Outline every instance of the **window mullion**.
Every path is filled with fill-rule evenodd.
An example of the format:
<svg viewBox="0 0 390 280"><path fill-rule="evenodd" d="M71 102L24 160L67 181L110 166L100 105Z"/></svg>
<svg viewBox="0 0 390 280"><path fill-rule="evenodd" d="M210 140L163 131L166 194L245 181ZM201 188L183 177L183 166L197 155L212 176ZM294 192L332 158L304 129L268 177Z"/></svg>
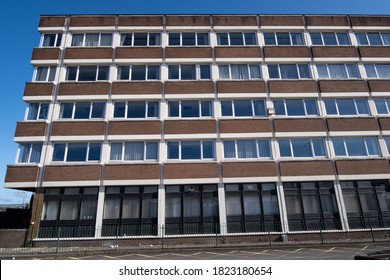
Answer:
<svg viewBox="0 0 390 280"><path fill-rule="evenodd" d="M369 150L367 144L366 138L363 138L363 140L366 152L365 150L366 153L366 156L370 156Z"/></svg>
<svg viewBox="0 0 390 280"><path fill-rule="evenodd" d="M286 99L283 99L284 113L285 111L284 115L287 116L289 115L287 109Z"/></svg>
<svg viewBox="0 0 390 280"><path fill-rule="evenodd" d="M313 143L313 139L309 139L310 142L311 152L312 157L316 157L316 156Z"/></svg>
<svg viewBox="0 0 390 280"><path fill-rule="evenodd" d="M143 160L146 160L146 156L147 152L146 150L147 144L146 146L147 142L145 141L143 141Z"/></svg>
<svg viewBox="0 0 390 280"><path fill-rule="evenodd" d="M234 118L235 116L235 109L234 102L236 101L232 100L231 99L231 103L230 101L232 108L232 114Z"/></svg>
<svg viewBox="0 0 390 280"><path fill-rule="evenodd" d="M148 114L149 106L148 105L149 101L146 101L145 104L145 113L144 118L147 118Z"/></svg>
<svg viewBox="0 0 390 280"><path fill-rule="evenodd" d="M292 140L290 139L289 138L290 149L292 157L295 158L293 146Z"/></svg>
<svg viewBox="0 0 390 280"><path fill-rule="evenodd" d="M179 160L183 159L182 158L182 141L178 141L179 146L178 144L179 148Z"/></svg>
<svg viewBox="0 0 390 280"><path fill-rule="evenodd" d="M66 143L65 145L64 158L62 160L63 162L67 162L68 151L68 147L69 143Z"/></svg>
<svg viewBox="0 0 390 280"><path fill-rule="evenodd" d="M344 146L345 152L346 150L346 155L349 156L349 153L347 144L345 140L345 138L342 138Z"/></svg>
<svg viewBox="0 0 390 280"><path fill-rule="evenodd" d="M98 40L97 44L98 42L98 46L101 46L101 37L102 33L98 33Z"/></svg>
<svg viewBox="0 0 390 280"><path fill-rule="evenodd" d="M30 163L32 151L32 145L34 144L30 143L32 144L29 144L28 152L29 152L27 159L27 163Z"/></svg>
<svg viewBox="0 0 390 280"><path fill-rule="evenodd" d="M238 159L239 158L238 151L238 147L237 140L234 140L235 152L235 158Z"/></svg>
<svg viewBox="0 0 390 280"><path fill-rule="evenodd" d="M72 114L71 119L74 119L75 117L76 106L76 102L73 102L72 105Z"/></svg>
<svg viewBox="0 0 390 280"><path fill-rule="evenodd" d="M89 119L92 119L93 103L94 102L90 102L89 109Z"/></svg>
<svg viewBox="0 0 390 280"><path fill-rule="evenodd" d="M90 143L88 141L87 145L87 149L85 161L87 162L89 158L90 147Z"/></svg>
<svg viewBox="0 0 390 280"><path fill-rule="evenodd" d="M201 141L203 140L199 141L200 149L200 153L201 151L200 155L200 159L203 160L204 157L203 152L203 141Z"/></svg>
<svg viewBox="0 0 390 280"><path fill-rule="evenodd" d="M292 36L291 32L288 32L289 38L289 45L292 46L293 44L292 40Z"/></svg>
<svg viewBox="0 0 390 280"><path fill-rule="evenodd" d="M121 160L124 161L125 159L124 154L125 156L125 146L126 142L121 142L122 146L121 156Z"/></svg>
<svg viewBox="0 0 390 280"><path fill-rule="evenodd" d="M198 109L199 115L196 117L202 117L202 112L201 101L199 100L197 101L198 105Z"/></svg>

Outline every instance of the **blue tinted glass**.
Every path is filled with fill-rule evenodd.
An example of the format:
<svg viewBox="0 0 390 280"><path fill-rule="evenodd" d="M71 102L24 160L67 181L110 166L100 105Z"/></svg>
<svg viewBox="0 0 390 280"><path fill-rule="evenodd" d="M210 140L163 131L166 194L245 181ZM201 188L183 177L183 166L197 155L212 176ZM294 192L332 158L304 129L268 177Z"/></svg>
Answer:
<svg viewBox="0 0 390 280"><path fill-rule="evenodd" d="M375 68L373 64L367 64L366 63L365 68L367 75L368 78L377 78L377 74L375 70Z"/></svg>
<svg viewBox="0 0 390 280"><path fill-rule="evenodd" d="M286 100L287 114L290 116L303 116L305 115L305 111L303 101L304 100Z"/></svg>
<svg viewBox="0 0 390 280"><path fill-rule="evenodd" d="M91 118L103 118L104 116L105 103L103 102L93 102L92 105L92 111Z"/></svg>
<svg viewBox="0 0 390 280"><path fill-rule="evenodd" d="M352 99L340 99L336 100L340 116L341 115L356 115L356 111L354 103Z"/></svg>
<svg viewBox="0 0 390 280"><path fill-rule="evenodd" d="M99 143L90 143L89 148L88 160L93 161L98 161L100 160L101 148L101 144Z"/></svg>
<svg viewBox="0 0 390 280"><path fill-rule="evenodd" d="M274 78L279 78L279 74L278 65L268 65L269 76L271 79Z"/></svg>
<svg viewBox="0 0 390 280"><path fill-rule="evenodd" d="M233 116L232 105L232 101L230 100L222 100L221 103L222 116Z"/></svg>
<svg viewBox="0 0 390 280"><path fill-rule="evenodd" d="M311 78L311 76L309 66L308 64L298 64L299 74L301 79L304 79Z"/></svg>
<svg viewBox="0 0 390 280"><path fill-rule="evenodd" d="M199 117L199 102L197 101L182 101L181 104L181 112L182 117Z"/></svg>
<svg viewBox="0 0 390 280"><path fill-rule="evenodd" d="M322 38L320 33L310 33L311 38L313 46L314 45L320 45L324 44L322 42Z"/></svg>
<svg viewBox="0 0 390 280"><path fill-rule="evenodd" d="M68 145L67 160L68 162L79 161L84 161L86 160L87 150L87 143L69 143Z"/></svg>
<svg viewBox="0 0 390 280"><path fill-rule="evenodd" d="M201 157L201 149L200 142L198 141L182 141L181 144L181 159L200 159Z"/></svg>
<svg viewBox="0 0 390 280"><path fill-rule="evenodd" d="M244 35L240 32L235 33L231 32L230 34L229 32L230 38L230 45L244 45L243 36Z"/></svg>
<svg viewBox="0 0 390 280"><path fill-rule="evenodd" d="M264 100L253 100L254 111L254 115L257 116L265 116L266 114L265 108L265 104Z"/></svg>
<svg viewBox="0 0 390 280"><path fill-rule="evenodd" d="M235 116L252 116L252 104L250 100L235 100L234 103Z"/></svg>
<svg viewBox="0 0 390 280"><path fill-rule="evenodd" d="M335 138L336 139L332 139L333 146L334 150L336 156L346 156L346 152L343 139Z"/></svg>
<svg viewBox="0 0 390 280"><path fill-rule="evenodd" d="M281 64L280 66L280 70L282 79L299 79L298 72L297 68L295 64Z"/></svg>
<svg viewBox="0 0 390 280"><path fill-rule="evenodd" d="M355 33L357 40L359 45L368 45L368 41L365 33Z"/></svg>
<svg viewBox="0 0 390 280"><path fill-rule="evenodd" d="M169 117L179 117L179 102L177 101L170 101L169 104Z"/></svg>
<svg viewBox="0 0 390 280"><path fill-rule="evenodd" d="M157 118L159 115L159 102L148 102L147 105L148 103L148 108L147 117L152 118Z"/></svg>
<svg viewBox="0 0 390 280"><path fill-rule="evenodd" d="M244 33L245 41L245 45L256 45L256 34L254 33Z"/></svg>
<svg viewBox="0 0 390 280"><path fill-rule="evenodd" d="M360 78L360 74L356 64L347 64L346 66L349 78Z"/></svg>
<svg viewBox="0 0 390 280"><path fill-rule="evenodd" d="M39 114L38 119L47 119L48 112L49 108L49 104L47 103L41 103L41 106Z"/></svg>
<svg viewBox="0 0 390 280"><path fill-rule="evenodd" d="M233 141L223 141L224 153L224 157L227 158L234 158L236 157L235 150L235 142Z"/></svg>
<svg viewBox="0 0 390 280"><path fill-rule="evenodd" d="M379 33L367 33L367 36L370 43L370 45L382 45L382 41L380 36Z"/></svg>
<svg viewBox="0 0 390 280"><path fill-rule="evenodd" d="M279 144L280 156L285 157L290 157L292 156L291 152L290 141L288 140L279 140L278 142Z"/></svg>
<svg viewBox="0 0 390 280"><path fill-rule="evenodd" d="M365 138L366 145L368 150L368 154L371 155L375 155L379 156L380 154L378 143L377 139L373 137L368 137L370 138Z"/></svg>
<svg viewBox="0 0 390 280"><path fill-rule="evenodd" d="M27 119L30 120L36 120L38 116L39 107L39 103L30 103L28 109L28 115ZM63 103L62 105L64 105Z"/></svg>
<svg viewBox="0 0 390 280"><path fill-rule="evenodd" d="M276 43L275 34L273 33L264 33L265 45L276 45Z"/></svg>
<svg viewBox="0 0 390 280"><path fill-rule="evenodd" d="M387 114L388 112L386 105L385 100L384 98L376 98L374 99L376 107L378 114Z"/></svg>
<svg viewBox="0 0 390 280"><path fill-rule="evenodd" d="M168 75L169 77L167 78L172 79L179 79L179 65L169 65L168 68L169 73Z"/></svg>
<svg viewBox="0 0 390 280"><path fill-rule="evenodd" d="M228 33L217 33L218 45L229 45L228 40Z"/></svg>
<svg viewBox="0 0 390 280"><path fill-rule="evenodd" d="M157 160L158 158L158 143L156 142L147 142L146 145L146 159L149 160Z"/></svg>
<svg viewBox="0 0 390 280"><path fill-rule="evenodd" d="M390 137L386 137L385 140L387 148L387 153L390 154Z"/></svg>
<svg viewBox="0 0 390 280"><path fill-rule="evenodd" d="M292 141L291 139L293 149L294 157L311 157L312 155L311 144L309 139L293 139Z"/></svg>
<svg viewBox="0 0 390 280"><path fill-rule="evenodd" d="M146 106L145 102L128 102L128 106L127 117L130 118L145 118L145 114Z"/></svg>
<svg viewBox="0 0 390 280"><path fill-rule="evenodd" d="M324 141L323 139L312 139L312 141L314 153L315 156L324 156L326 155Z"/></svg>
<svg viewBox="0 0 390 280"><path fill-rule="evenodd" d="M349 37L347 33L336 33L337 38L339 46L340 45L350 45L350 42Z"/></svg>
<svg viewBox="0 0 390 280"><path fill-rule="evenodd" d="M327 114L330 115L337 115L337 110L336 106L335 101L334 99L328 99L324 100L325 105Z"/></svg>
<svg viewBox="0 0 390 280"><path fill-rule="evenodd" d="M346 138L345 141L349 157L350 156L363 156L367 155L367 154L363 139L361 138Z"/></svg>
<svg viewBox="0 0 390 280"><path fill-rule="evenodd" d="M179 159L179 142L168 142L168 159Z"/></svg>
<svg viewBox="0 0 390 280"><path fill-rule="evenodd" d="M214 154L214 141L203 141L202 146L203 144L203 158L207 158L212 159L215 157Z"/></svg>
<svg viewBox="0 0 390 280"><path fill-rule="evenodd" d="M238 158L257 158L257 153L256 144L255 140L238 140L236 141L237 145L237 148Z"/></svg>
<svg viewBox="0 0 390 280"><path fill-rule="evenodd" d="M150 66L149 64L148 68L148 72L147 77L148 80L156 80L160 79L160 67L158 66Z"/></svg>
<svg viewBox="0 0 390 280"><path fill-rule="evenodd" d="M71 103L65 103L61 104L61 118L72 118L73 110L73 105L75 104Z"/></svg>
<svg viewBox="0 0 390 280"><path fill-rule="evenodd" d="M286 115L285 113L284 100L274 100L273 102L274 104L275 114L278 115Z"/></svg>
<svg viewBox="0 0 390 280"><path fill-rule="evenodd" d="M306 108L307 115L318 115L317 105L316 104L316 100L312 99L307 99L309 100L304 100Z"/></svg>
<svg viewBox="0 0 390 280"><path fill-rule="evenodd" d="M64 159L65 154L65 150L66 144L54 144L54 149L53 154L52 161L63 161Z"/></svg>
<svg viewBox="0 0 390 280"><path fill-rule="evenodd" d="M363 98L357 98L359 99L355 99L356 106L357 108L358 114L368 115L369 114L368 103L367 105L367 100Z"/></svg>
<svg viewBox="0 0 390 280"><path fill-rule="evenodd" d="M337 45L337 43L336 38L334 33L322 33L323 38L324 42L324 45Z"/></svg>
<svg viewBox="0 0 390 280"><path fill-rule="evenodd" d="M128 80L129 78L130 72L130 68L127 66L119 66L118 69L118 79L121 80Z"/></svg>
<svg viewBox="0 0 390 280"><path fill-rule="evenodd" d="M146 78L146 66L144 65L138 66L134 66L133 64L131 74L131 80L145 80Z"/></svg>
<svg viewBox="0 0 390 280"><path fill-rule="evenodd" d="M126 106L126 102L115 102L114 109L114 118L121 118L125 117Z"/></svg>
<svg viewBox="0 0 390 280"><path fill-rule="evenodd" d="M169 33L169 45L180 45L180 33Z"/></svg>
<svg viewBox="0 0 390 280"><path fill-rule="evenodd" d="M77 119L88 119L90 115L90 111L91 103L85 103L77 102L75 107L75 111L74 118Z"/></svg>
<svg viewBox="0 0 390 280"><path fill-rule="evenodd" d="M203 117L206 116L212 116L212 102L210 101L201 101L201 114Z"/></svg>
<svg viewBox="0 0 390 280"><path fill-rule="evenodd" d="M276 33L278 44L279 45L290 45L291 43L289 33L279 32L280 33Z"/></svg>
<svg viewBox="0 0 390 280"><path fill-rule="evenodd" d="M270 145L269 140L258 140L258 145L259 157L271 157Z"/></svg>

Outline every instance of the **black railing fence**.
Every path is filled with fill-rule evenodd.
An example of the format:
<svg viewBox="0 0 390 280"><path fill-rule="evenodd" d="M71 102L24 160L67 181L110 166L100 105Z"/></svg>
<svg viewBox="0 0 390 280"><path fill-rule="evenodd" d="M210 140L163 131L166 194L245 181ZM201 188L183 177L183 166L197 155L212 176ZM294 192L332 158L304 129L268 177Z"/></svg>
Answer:
<svg viewBox="0 0 390 280"><path fill-rule="evenodd" d="M309 244L313 245L349 243L390 242L390 220L372 221L366 219L350 224L350 230L343 230L341 221L333 220L289 220L286 226L279 222L273 222L254 223L236 222L225 225L216 223L200 224L169 224L161 226L155 225L128 225L118 226L112 225L99 228L86 226L82 227L47 227L34 231L23 229L0 229L0 256L17 255L68 253L80 253L94 251L131 251L151 249L180 249L243 247L271 247ZM288 232L282 231L288 227Z"/></svg>

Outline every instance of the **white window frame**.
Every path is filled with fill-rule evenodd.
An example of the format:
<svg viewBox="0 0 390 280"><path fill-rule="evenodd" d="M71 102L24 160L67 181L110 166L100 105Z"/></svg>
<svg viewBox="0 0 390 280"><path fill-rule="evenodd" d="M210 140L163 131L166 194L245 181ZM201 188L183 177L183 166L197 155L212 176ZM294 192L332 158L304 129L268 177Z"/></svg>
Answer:
<svg viewBox="0 0 390 280"><path fill-rule="evenodd" d="M161 66L159 65L118 65L117 70L117 80L122 81L134 81L131 79L132 75L132 70L134 66L144 66L146 67L145 74L145 79L141 80L133 80L136 81L157 81L161 79ZM148 77L149 71L149 67L155 67L157 66L158 68L158 77L155 79L149 79ZM125 68L124 67L128 68L129 73L129 77L126 79L121 79L120 76L120 71L119 71L121 67Z"/></svg>
<svg viewBox="0 0 390 280"><path fill-rule="evenodd" d="M113 34L109 32L100 32L96 33L93 32L89 33L74 33L72 34L71 47L109 47L113 45ZM98 35L98 42L97 46L87 46L85 45L87 34L93 34ZM108 45L101 46L101 40L102 34L106 35L107 34L111 34L111 43L112 44ZM73 46L73 36L76 35L83 35L83 39L82 44L81 46Z"/></svg>
<svg viewBox="0 0 390 280"><path fill-rule="evenodd" d="M331 138L332 147L333 153L335 157L346 158L344 157L361 158L377 158L382 156L382 154L378 140L378 138L376 137L362 137L356 136L358 137L335 137ZM352 155L349 155L349 152L347 148L346 139L353 139L351 138L356 138L363 139L365 150L366 155L360 155L356 156ZM371 138L376 139L377 146L379 153L379 155L371 155L369 154L369 150L367 144L367 138ZM340 139L343 141L344 149L346 153L346 155L336 155L336 153L333 141L335 139Z"/></svg>
<svg viewBox="0 0 390 280"><path fill-rule="evenodd" d="M223 81L230 80L240 81L247 80L262 80L262 69L260 64L220 64L219 63L218 68L219 73L218 78L220 80L225 80ZM248 70L248 75L249 75L248 79L233 79L232 76L232 71L231 69L232 65L235 65L246 66ZM221 78L221 74L219 70L220 69L219 67L222 66L227 66L229 70L229 78ZM259 69L260 77L253 77L252 79L251 75L250 66L254 66L255 65L259 67Z"/></svg>
<svg viewBox="0 0 390 280"><path fill-rule="evenodd" d="M280 138L282 139L278 139L279 152L279 154L280 158L285 159L292 159L290 158L298 159L317 158L326 158L328 157L327 153L326 144L326 140L323 138L288 138L290 139ZM313 156L307 157L303 157L295 156L294 153L293 145L292 141L294 140L309 140L310 142L310 148L312 155ZM315 155L315 151L314 147L313 140L318 140L316 139L321 139L323 143L323 147L325 154L324 156L320 155L320 156ZM289 141L289 144L291 156L282 156L282 154L280 148L280 142L281 140L285 140Z"/></svg>
<svg viewBox="0 0 390 280"><path fill-rule="evenodd" d="M188 81L205 80L207 81L212 79L212 69L211 65L207 64L169 64L168 66L168 80L171 81ZM195 79L186 79L182 80L182 66L195 66ZM170 67L169 66L179 66L179 78L177 79L170 79L169 76ZM208 78L201 78L201 71L200 66L204 66L205 65L209 66L210 72L210 77Z"/></svg>
<svg viewBox="0 0 390 280"><path fill-rule="evenodd" d="M318 75L319 79L324 80L342 80L346 79L355 80L361 79L362 76L361 75L358 65L353 63L332 63L328 64L320 64L321 65L325 65L326 67L327 72L327 76L326 78L322 77L320 77L319 73L318 68L317 68L319 64L318 65L317 63L316 68ZM346 74L347 72L347 77L343 78L340 78L330 77L329 65L341 65L344 67ZM359 77L350 77L349 71L348 70L347 65L356 65L356 69L359 75Z"/></svg>
<svg viewBox="0 0 390 280"><path fill-rule="evenodd" d="M312 73L311 69L310 64L306 63L290 63L292 64L287 63L285 64L271 64L267 65L267 68L270 81L271 80L307 80L312 79L313 76ZM294 65L296 68L298 76L298 78L283 78L281 74L281 70L280 66L283 65ZM268 65L269 66L271 65L276 65L278 70L278 78L270 77ZM307 65L309 71L310 77L301 77L301 75L300 70L298 65Z"/></svg>
<svg viewBox="0 0 390 280"><path fill-rule="evenodd" d="M38 164L40 163L42 159L42 155L43 143L20 143L18 146L16 158L15 162L19 164ZM33 152L32 146L36 144L40 144L41 145L40 158L38 162L31 162L32 150ZM28 160L24 162L19 160L21 159L20 158L22 149L22 145L29 145L29 147Z"/></svg>
<svg viewBox="0 0 390 280"><path fill-rule="evenodd" d="M79 65L77 66L67 66L66 79L66 81L77 82L85 82L102 81L109 81L110 77L110 66L108 65ZM95 80L87 81L79 81L79 77L80 67L84 67L85 66L92 67L90 66L96 67L95 78ZM108 76L106 80L100 80L98 79L100 68L101 67L108 67ZM73 80L69 80L68 77L68 72L70 67L77 67L76 72L76 78Z"/></svg>
<svg viewBox="0 0 390 280"><path fill-rule="evenodd" d="M231 31L229 32L218 32L216 33L217 41L217 45L220 46L233 46L237 47L242 46L258 46L259 44L257 36L257 34L255 31L251 31L245 32L246 31L238 32ZM243 41L243 45L232 45L231 42L231 33L241 33L241 34ZM255 38L255 44L249 44L249 45L246 43L245 36L246 33L249 33L254 34ZM219 40L218 39L219 34L225 34L223 33L227 34L228 39L228 43L227 45L223 45L218 43Z"/></svg>
<svg viewBox="0 0 390 280"><path fill-rule="evenodd" d="M309 37L310 35L311 42L313 46L352 46L351 39L348 32L310 32ZM323 36L323 33L333 33L335 37L337 43L335 44L337 45L329 45L325 44ZM349 42L350 43L346 45L344 44L340 44L339 39L337 35L337 33L345 33L347 35ZM311 38L311 34L313 33L319 33L321 37L322 44L314 44L312 39Z"/></svg>
<svg viewBox="0 0 390 280"><path fill-rule="evenodd" d="M267 112L266 104L266 100L264 99L228 99L226 100L221 100L220 104L221 106L221 118L263 118L268 117ZM252 115L250 116L236 116L235 107L234 105L235 101L250 101L251 103ZM255 115L255 108L254 101L263 101L264 103L265 114L263 115ZM230 101L232 112L232 116L224 116L222 110L222 101Z"/></svg>
<svg viewBox="0 0 390 280"><path fill-rule="evenodd" d="M85 102L79 101L81 102L62 102L60 105L60 112L59 119L68 120L80 120L97 119L104 119L104 117L106 109L106 103L103 101L97 101ZM89 117L86 119L75 119L76 108L76 104L79 103L89 103ZM103 111L103 117L101 118L92 118L92 115L94 103L104 103L105 105ZM62 108L63 104L72 104L72 114L71 118L63 118L62 115Z"/></svg>
<svg viewBox="0 0 390 280"><path fill-rule="evenodd" d="M167 160L170 161L215 161L216 159L216 145L215 140L209 139L211 140L169 140L166 145L167 147ZM182 143L184 142L199 142L200 144L200 158L198 159L183 159L182 156ZM203 142L213 142L214 156L213 158L204 158L203 147ZM175 158L171 159L169 157L169 150L168 145L169 143L173 143L176 142L179 144L179 158Z"/></svg>
<svg viewBox="0 0 390 280"><path fill-rule="evenodd" d="M385 44L382 33L386 33L390 34L390 32L362 32L356 31L355 33L357 44L360 46L389 46L390 44ZM370 39L369 41L368 33L378 33L382 44L380 45L371 44ZM364 34L368 43L367 45L361 44L359 44L359 42L358 38L357 33Z"/></svg>
<svg viewBox="0 0 390 280"><path fill-rule="evenodd" d="M39 46L43 48L47 48L60 47L62 42L62 33L45 33L41 34L41 39L40 44ZM44 41L45 34L46 35L55 35L55 41L53 46L45 46L43 45Z"/></svg>
<svg viewBox="0 0 390 280"><path fill-rule="evenodd" d="M99 142L56 142L52 144L53 154L52 152L51 162L54 163L67 163L86 162L101 162L102 158L103 150L103 143ZM68 157L69 144L87 144L87 148L86 157L84 161L68 161L67 157ZM91 144L100 144L100 159L98 160L88 160L89 157L90 147ZM55 145L57 144L65 144L64 158L61 160L53 160Z"/></svg>
<svg viewBox="0 0 390 280"><path fill-rule="evenodd" d="M150 162L158 162L159 160L159 149L160 149L158 141L111 141L109 146L110 148L109 156L108 157L110 162L145 162L143 161ZM143 159L141 160L126 160L124 159L125 155L125 147L126 143L143 143ZM155 143L157 146L157 159L148 159L146 158L147 152L147 143ZM112 144L121 144L122 148L121 149L121 158L117 160L113 159L111 159L111 154Z"/></svg>
<svg viewBox="0 0 390 280"><path fill-rule="evenodd" d="M29 102L27 105L26 111L25 112L25 116L24 120L27 121L33 121L38 120L40 121L49 119L48 118L50 107L50 103L48 102ZM28 117L30 112L30 105L33 104L38 104L38 107L37 118L33 119L29 119ZM43 104L48 105L47 111L48 109L47 117L45 118L39 118L40 112L41 114L42 106Z"/></svg>
<svg viewBox="0 0 390 280"><path fill-rule="evenodd" d="M57 67L55 66L37 66L36 68L35 66L33 77L33 82L41 83L46 82L51 82L55 81L56 77L55 78L56 74ZM38 72L40 68L43 69L43 68L47 68L47 71L46 76L44 80L37 80L38 76ZM52 72L53 71L54 71L54 75L53 76L51 80Z"/></svg>
<svg viewBox="0 0 390 280"><path fill-rule="evenodd" d="M303 33L299 31L295 32L264 32L264 34L267 33L272 33L274 36L275 41L275 45L266 44L265 41L265 34L264 36L264 40L265 46L305 46L306 44L305 37ZM288 45L281 45L279 44L277 34L279 33L288 33L289 35L290 44ZM293 33L297 33L301 34L303 42L303 44L301 45L297 44L293 44L292 36L290 35Z"/></svg>
<svg viewBox="0 0 390 280"><path fill-rule="evenodd" d="M212 118L214 117L213 102L212 100L169 100L168 103L168 118L177 119L191 119L208 118ZM199 116L197 117L183 117L182 114L182 102L186 102L187 101L198 102L199 112ZM202 115L202 111L201 102L210 102L211 111L211 115L209 116L204 116ZM179 116L169 116L170 111L170 107L173 102L178 102L179 104L179 109L178 107L179 112Z"/></svg>
<svg viewBox="0 0 390 280"><path fill-rule="evenodd" d="M382 116L389 115L390 113L390 97L374 97L373 100L375 105L375 109L378 115ZM380 113L378 110L377 103L375 101L378 99L384 99L385 103L386 111L388 112L384 113Z"/></svg>
<svg viewBox="0 0 390 280"><path fill-rule="evenodd" d="M162 36L161 32L121 32L120 35L120 46L123 47L131 47L131 46L139 47L152 46L157 47L161 46L162 40ZM137 45L135 46L134 43L135 38L134 34L138 34L137 33L143 34L147 34L147 44L145 45ZM160 40L160 44L156 45L150 45L150 35L153 34L159 34ZM130 45L124 45L121 43L123 34L131 34L132 37Z"/></svg>
<svg viewBox="0 0 390 280"><path fill-rule="evenodd" d="M353 98L328 98L324 99L324 105L325 111L327 116L348 117L354 116L352 117L363 116L370 116L370 111L367 99L365 98L355 98L351 97ZM357 114L352 115L348 115L340 114L339 105L337 101L340 100L349 100L347 99L351 99L353 103L356 113ZM356 99L362 99L366 100L367 110L368 108L368 114L363 114L359 113L358 107L356 101ZM325 100L333 100L335 103L335 105L337 113L335 114L331 114L327 111L326 104Z"/></svg>
<svg viewBox="0 0 390 280"><path fill-rule="evenodd" d="M367 74L367 78L370 79L390 79L390 74L389 75L389 77L379 77L378 71L377 69L377 65L387 65L389 69L389 73L390 72L390 63L385 63L381 64L377 63L368 63L364 64L364 67ZM366 66L368 65L372 65L374 69L376 77L369 77L368 75L368 71L366 70Z"/></svg>
<svg viewBox="0 0 390 280"><path fill-rule="evenodd" d="M272 159L273 157L271 141L269 139L235 139L227 140L227 139L222 141L223 143L223 149L222 147L223 153L223 159L228 160L244 160L263 159ZM255 141L256 147L256 157L252 158L244 158L238 157L238 148L237 141L252 141L254 140ZM264 140L268 141L268 144L270 155L269 157L260 157L259 141L264 141ZM234 142L235 153L235 157L226 157L225 152L225 147L224 149L225 142Z"/></svg>
<svg viewBox="0 0 390 280"><path fill-rule="evenodd" d="M136 100L132 101L115 101L114 103L112 117L114 119L127 119L131 120L142 119L159 119L160 117L161 108L160 107L160 101L156 100L145 101L141 100ZM129 118L128 115L128 104L134 102L145 102L145 116L141 118ZM157 102L158 104L158 110L159 108L158 116L156 117L148 117L149 103L155 103ZM125 103L125 116L123 117L115 117L115 105L118 103Z"/></svg>
<svg viewBox="0 0 390 280"><path fill-rule="evenodd" d="M318 100L315 98L294 98L290 99L274 99L273 101L273 105L275 100L282 100L283 102L284 110L285 114L283 115L277 115L275 112L275 116L276 118L281 117L298 117L296 118L303 117L316 117L320 116L320 114L318 106ZM304 111L304 115L289 115L287 107L286 100L301 100L303 103ZM314 114L308 114L307 109L306 100L314 100L317 110L317 114L313 115ZM274 107L275 109L275 104Z"/></svg>
<svg viewBox="0 0 390 280"><path fill-rule="evenodd" d="M210 46L210 33L208 32L169 32L168 35L168 46L176 47L183 46L183 42L182 33L191 33L195 35L195 44L193 45L184 45L184 47L198 46L202 47L203 46ZM170 45L169 40L170 42L170 35L172 34L180 34L180 44L178 45ZM199 45L198 42L198 34L208 34L208 44L203 45Z"/></svg>

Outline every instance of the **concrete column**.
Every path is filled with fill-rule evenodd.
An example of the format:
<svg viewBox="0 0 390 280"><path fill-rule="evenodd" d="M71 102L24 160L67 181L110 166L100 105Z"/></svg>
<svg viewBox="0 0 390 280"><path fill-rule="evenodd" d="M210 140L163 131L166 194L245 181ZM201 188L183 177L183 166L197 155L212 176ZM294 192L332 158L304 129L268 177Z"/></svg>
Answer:
<svg viewBox="0 0 390 280"><path fill-rule="evenodd" d="M225 194L224 185L223 183L219 183L218 186L218 193L219 213L219 218L221 229L220 227L220 232L222 235L226 235L227 233L227 228L226 207Z"/></svg>
<svg viewBox="0 0 390 280"><path fill-rule="evenodd" d="M100 186L99 189L98 197L97 210L96 221L95 238L99 238L101 237L103 218L104 203L105 197L105 186Z"/></svg>

